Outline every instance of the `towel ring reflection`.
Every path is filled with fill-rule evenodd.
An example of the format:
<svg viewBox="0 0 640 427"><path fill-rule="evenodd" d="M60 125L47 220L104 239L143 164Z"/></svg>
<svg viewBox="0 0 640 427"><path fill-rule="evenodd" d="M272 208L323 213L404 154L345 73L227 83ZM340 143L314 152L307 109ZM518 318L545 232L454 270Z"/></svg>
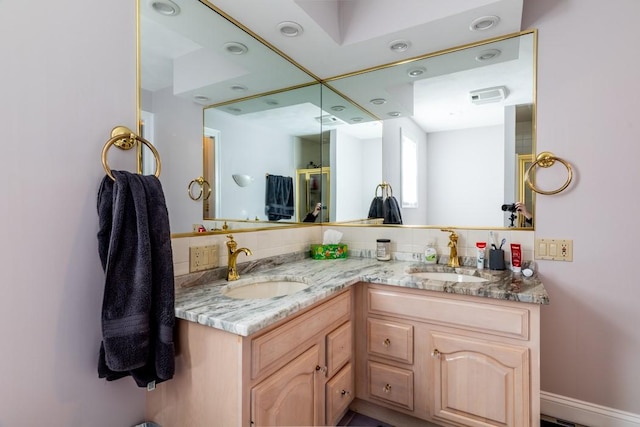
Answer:
<svg viewBox="0 0 640 427"><path fill-rule="evenodd" d="M537 193L545 195L554 195L566 189L571 182L573 177L573 173L571 165L566 161L553 155L551 152L542 152L537 156L536 161L531 164L527 169L524 176L524 179L530 189ZM530 179L530 173L534 167L539 166L545 168L550 167L555 164L555 160L561 163L566 167L568 174L566 182L559 188L555 190L547 191L536 188Z"/></svg>
<svg viewBox="0 0 640 427"><path fill-rule="evenodd" d="M384 182L382 183L377 185L376 187L374 196L378 198L378 189L382 190L381 191L381 196L384 198L391 196L393 196L393 191L391 185L388 183Z"/></svg>
<svg viewBox="0 0 640 427"><path fill-rule="evenodd" d="M210 197L212 191L209 182L202 176L194 179L189 183L187 189L188 195L192 200L196 201L200 200L203 196L204 190L206 185L207 190L206 191L206 195L203 200L207 201ZM199 184L199 193L196 195L194 195L193 190L195 184Z"/></svg>
<svg viewBox="0 0 640 427"><path fill-rule="evenodd" d="M124 150L128 150L134 147L139 142L147 146L152 152L156 161L156 169L154 175L159 178L161 170L161 162L159 154L157 150L150 142L130 131L127 127L121 126L117 126L111 130L111 137L105 144L102 150L102 161L103 167L106 173L111 179L115 181L115 179L108 164L107 157L107 152L112 145Z"/></svg>

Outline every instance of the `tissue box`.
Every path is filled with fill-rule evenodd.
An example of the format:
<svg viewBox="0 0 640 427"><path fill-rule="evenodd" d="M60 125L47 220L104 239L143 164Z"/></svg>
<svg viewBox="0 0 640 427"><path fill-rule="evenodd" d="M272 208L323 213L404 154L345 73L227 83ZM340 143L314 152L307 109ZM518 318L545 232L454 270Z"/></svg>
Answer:
<svg viewBox="0 0 640 427"><path fill-rule="evenodd" d="M311 257L314 259L330 259L347 258L347 244L327 244L329 245L311 244Z"/></svg>

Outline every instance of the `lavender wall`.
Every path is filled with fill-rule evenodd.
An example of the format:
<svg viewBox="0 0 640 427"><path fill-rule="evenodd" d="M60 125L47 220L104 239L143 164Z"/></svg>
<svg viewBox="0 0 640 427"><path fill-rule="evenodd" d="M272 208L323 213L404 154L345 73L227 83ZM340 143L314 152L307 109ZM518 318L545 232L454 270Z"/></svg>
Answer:
<svg viewBox="0 0 640 427"><path fill-rule="evenodd" d="M0 1L0 74L3 84L0 90L0 248L0 281L2 292L0 299L0 426L130 426L142 420L145 395L128 379L107 383L97 377L96 367L100 336L100 310L102 298L103 276L97 252L96 196L99 183L104 175L100 160L101 150L115 124L135 126L136 61L135 2L110 2L107 8L81 0L63 0L55 2ZM124 168L129 157L112 154L109 158L114 168Z"/></svg>
<svg viewBox="0 0 640 427"><path fill-rule="evenodd" d="M525 4L523 28L539 28L537 152L548 150L574 164L575 177L570 189L554 196L537 197L536 238L566 238L574 240L574 261L570 263L539 261L539 268L551 299L551 305L542 309L542 390L625 411L640 413L640 337L639 322L640 286L635 272L640 234L637 218L640 177L638 162L640 155L640 91L637 18L640 14L640 3L636 0L527 0ZM566 173L562 166L556 166L537 175L542 188L551 189L565 181Z"/></svg>

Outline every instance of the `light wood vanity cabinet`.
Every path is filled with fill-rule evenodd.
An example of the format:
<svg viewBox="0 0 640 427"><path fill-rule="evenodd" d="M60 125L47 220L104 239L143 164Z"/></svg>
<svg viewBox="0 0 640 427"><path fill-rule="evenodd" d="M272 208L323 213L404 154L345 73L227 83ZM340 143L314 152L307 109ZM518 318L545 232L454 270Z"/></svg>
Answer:
<svg viewBox="0 0 640 427"><path fill-rule="evenodd" d="M317 393L317 376L316 367L320 366L321 361L318 345L314 346L272 375L251 389L251 422L258 426L280 426L305 425L312 426L321 424L320 399Z"/></svg>
<svg viewBox="0 0 640 427"><path fill-rule="evenodd" d="M180 426L240 426L335 425L346 410L354 397L352 293L350 289L297 315L252 336L244 337L184 320L178 321L176 372L174 379L158 386L147 398L147 418L165 427Z"/></svg>
<svg viewBox="0 0 640 427"><path fill-rule="evenodd" d="M358 289L356 301L357 312L356 330L366 331L366 334L356 334L356 397L379 406L445 426L539 426L539 305L514 302L363 283Z"/></svg>

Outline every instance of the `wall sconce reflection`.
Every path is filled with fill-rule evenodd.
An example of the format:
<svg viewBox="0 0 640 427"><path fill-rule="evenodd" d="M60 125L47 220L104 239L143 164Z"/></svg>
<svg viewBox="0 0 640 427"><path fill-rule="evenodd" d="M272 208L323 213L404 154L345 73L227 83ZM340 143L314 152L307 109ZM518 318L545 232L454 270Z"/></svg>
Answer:
<svg viewBox="0 0 640 427"><path fill-rule="evenodd" d="M243 174L233 174L232 176L237 185L241 187L245 187L251 184L252 180L253 182L253 177L249 175Z"/></svg>

